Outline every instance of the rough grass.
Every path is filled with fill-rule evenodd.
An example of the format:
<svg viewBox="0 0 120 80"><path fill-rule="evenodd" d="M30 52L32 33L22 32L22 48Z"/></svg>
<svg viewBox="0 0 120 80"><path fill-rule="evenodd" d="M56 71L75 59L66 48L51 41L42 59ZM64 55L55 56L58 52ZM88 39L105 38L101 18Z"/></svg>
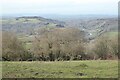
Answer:
<svg viewBox="0 0 120 80"><path fill-rule="evenodd" d="M4 78L117 78L118 76L118 61L112 60L101 61L97 60L98 61L64 61L56 62L58 61L54 62L42 62L38 61L30 62L24 61L26 62L3 62L2 67L3 67L2 71L3 69L2 76Z"/></svg>

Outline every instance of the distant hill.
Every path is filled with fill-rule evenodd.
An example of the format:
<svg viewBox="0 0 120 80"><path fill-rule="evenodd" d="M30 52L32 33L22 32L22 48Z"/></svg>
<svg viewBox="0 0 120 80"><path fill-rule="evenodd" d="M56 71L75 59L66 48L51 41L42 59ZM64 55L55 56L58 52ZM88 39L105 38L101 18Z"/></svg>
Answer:
<svg viewBox="0 0 120 80"><path fill-rule="evenodd" d="M35 16L31 17L27 16L29 17L25 16L27 17L23 17L11 18L5 18L1 20L2 24L2 30L5 31L3 30L7 31L11 31L17 33L33 34L34 34L34 29L41 27L64 27L65 22L64 24L64 22L55 20L43 18L44 17L39 17Z"/></svg>
<svg viewBox="0 0 120 80"><path fill-rule="evenodd" d="M74 27L72 26L79 28L81 30L85 31L86 33L86 38L90 39L90 40L95 38L96 37L97 37L106 32L117 31L118 29L118 22L117 18L99 18L97 19L79 19L67 20L66 22L66 26L69 27Z"/></svg>
<svg viewBox="0 0 120 80"><path fill-rule="evenodd" d="M58 18L57 20L49 19L37 16L22 16L24 17L8 18L2 18L4 19L0 20L0 24L2 21L2 30L5 31L10 31L14 32L18 34L32 35L36 35L36 30L38 30L40 28L54 28L58 27L59 28L68 27L72 27L77 28L81 30L86 34L85 38L88 40L92 40L96 38L97 37L98 37L104 33L109 32L117 31L118 29L118 22L117 18L96 18L98 17L94 18L84 18L86 19L80 18L73 18L65 20L58 21L60 20Z"/></svg>

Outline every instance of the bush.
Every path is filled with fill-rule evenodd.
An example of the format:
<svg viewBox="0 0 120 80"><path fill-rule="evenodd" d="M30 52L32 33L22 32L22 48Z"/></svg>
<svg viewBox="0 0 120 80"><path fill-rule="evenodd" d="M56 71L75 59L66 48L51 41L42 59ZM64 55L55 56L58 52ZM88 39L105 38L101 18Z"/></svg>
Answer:
<svg viewBox="0 0 120 80"><path fill-rule="evenodd" d="M99 58L104 59L112 59L116 57L117 55L118 57L118 36L115 36L111 38L111 37L102 36L100 37L96 40L96 43L94 47L94 53L98 55Z"/></svg>
<svg viewBox="0 0 120 80"><path fill-rule="evenodd" d="M30 53L29 52L25 50L23 43L19 41L14 33L8 32L2 32L2 58L3 60L12 61L27 60L27 59L32 57Z"/></svg>
<svg viewBox="0 0 120 80"><path fill-rule="evenodd" d="M83 31L82 33L79 29L71 28L54 28L50 29L43 29L38 31L39 35L36 36L34 41L33 44L33 52L35 56L38 56L43 54L45 56L49 56L50 61L59 60L61 60L62 57L62 60L69 60L73 57L77 55L82 55L80 56L84 57L84 47L83 40L84 42L83 35L84 37ZM41 31L43 32L40 32Z"/></svg>
<svg viewBox="0 0 120 80"><path fill-rule="evenodd" d="M104 60L107 59L108 51L109 51L108 42L107 38L104 37L100 38L99 37L99 41L98 39L95 45L94 51L98 56L100 58Z"/></svg>

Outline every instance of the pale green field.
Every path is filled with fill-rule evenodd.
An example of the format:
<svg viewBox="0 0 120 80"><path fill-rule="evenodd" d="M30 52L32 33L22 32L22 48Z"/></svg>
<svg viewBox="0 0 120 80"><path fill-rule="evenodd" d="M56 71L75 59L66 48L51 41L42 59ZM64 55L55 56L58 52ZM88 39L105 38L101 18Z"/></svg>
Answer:
<svg viewBox="0 0 120 80"><path fill-rule="evenodd" d="M3 62L2 65L2 77L5 78L117 78L118 76L118 61L116 60L99 60L93 61L87 60L89 61L64 61L56 62L58 61L54 62L39 62L41 61L30 62L24 61L26 62Z"/></svg>
<svg viewBox="0 0 120 80"><path fill-rule="evenodd" d="M117 37L118 36L118 32L116 31L114 32L107 32L104 34L102 35L106 36L111 39L112 38Z"/></svg>

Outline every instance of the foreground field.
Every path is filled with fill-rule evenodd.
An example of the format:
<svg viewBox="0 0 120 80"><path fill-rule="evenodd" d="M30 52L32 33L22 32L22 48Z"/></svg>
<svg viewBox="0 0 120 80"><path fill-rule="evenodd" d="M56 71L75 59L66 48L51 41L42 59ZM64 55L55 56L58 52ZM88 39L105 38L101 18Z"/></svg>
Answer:
<svg viewBox="0 0 120 80"><path fill-rule="evenodd" d="M118 76L118 61L112 60L108 60L104 61L100 60L95 60L97 61L72 61L50 62L41 62L37 61L33 62L4 62L2 63L3 69L2 74L3 78L117 78Z"/></svg>

